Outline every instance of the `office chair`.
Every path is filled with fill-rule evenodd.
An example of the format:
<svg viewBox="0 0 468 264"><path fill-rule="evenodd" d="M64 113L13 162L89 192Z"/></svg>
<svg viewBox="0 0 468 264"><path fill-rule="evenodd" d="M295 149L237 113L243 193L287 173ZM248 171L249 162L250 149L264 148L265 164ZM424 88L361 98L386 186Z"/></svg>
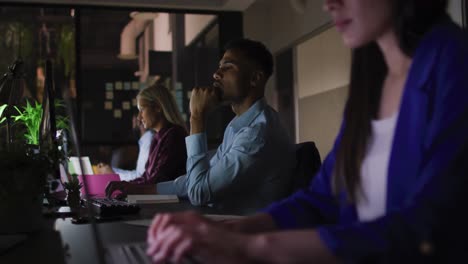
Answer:
<svg viewBox="0 0 468 264"><path fill-rule="evenodd" d="M129 145L125 145L113 150L112 153L110 164L113 168L114 167L127 170L131 170L135 169L138 157L138 153L139 149L137 145L133 144L134 145L127 144Z"/></svg>
<svg viewBox="0 0 468 264"><path fill-rule="evenodd" d="M294 192L300 189L307 187L313 178L320 168L321 164L321 160L319 152L315 145L315 143L311 141L296 144L296 164L292 180L291 192Z"/></svg>

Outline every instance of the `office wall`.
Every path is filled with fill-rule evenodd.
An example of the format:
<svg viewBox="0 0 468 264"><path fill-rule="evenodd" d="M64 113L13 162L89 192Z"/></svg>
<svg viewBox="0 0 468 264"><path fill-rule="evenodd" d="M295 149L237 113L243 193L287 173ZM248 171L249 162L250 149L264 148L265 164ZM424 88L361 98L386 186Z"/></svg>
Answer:
<svg viewBox="0 0 468 264"><path fill-rule="evenodd" d="M247 9L243 12L244 20L244 36L264 42L275 53L282 49L292 46L311 37L315 31L330 22L330 18L323 10L323 1L309 0L305 1L305 7L302 13L297 12L291 5L289 0L257 0ZM462 0L449 0L448 12L457 23L462 24Z"/></svg>
<svg viewBox="0 0 468 264"><path fill-rule="evenodd" d="M172 34L170 22L170 13L159 13L157 17L153 21L154 34L153 35L153 40L154 46L150 50L163 51L172 51Z"/></svg>
<svg viewBox="0 0 468 264"><path fill-rule="evenodd" d="M185 14L185 45L188 45L199 35L202 30L206 28L210 23L216 19L216 15L207 15L189 14Z"/></svg>
<svg viewBox="0 0 468 264"><path fill-rule="evenodd" d="M310 141L314 141L323 159L332 148L335 136L338 132L347 93L347 89L349 82L349 78L351 54L350 50L343 45L339 33L333 28L331 28L301 43L296 46L296 58L297 102L298 108L296 121L298 120L296 137L298 142Z"/></svg>
<svg viewBox="0 0 468 264"><path fill-rule="evenodd" d="M314 41L305 44L298 50L297 46L325 29L329 23L328 15L322 11L323 1L306 1L303 10L296 10L290 5L290 1L280 0L258 0L244 12L244 32L247 37L264 42L275 55L286 48L294 48L296 56L295 63L295 87L296 121L296 142L315 141L322 157L328 152L334 138L341 116L343 99L346 95L345 85L347 77L333 78L335 84L327 87L334 87L321 90L324 86L319 83L326 79L318 77L322 75L334 75L334 67L340 67L339 72L347 71L347 62L339 63L329 63L328 70L321 72L313 70L321 67L320 62L336 59L340 62L340 56L328 58L323 56L319 59L315 58L314 45L323 45L330 37L334 40L334 35L329 33L318 43ZM275 76L267 85L266 97L269 103L276 107ZM336 40L331 46L341 43Z"/></svg>
<svg viewBox="0 0 468 264"><path fill-rule="evenodd" d="M329 17L322 9L323 1L318 1L314 0L304 1L306 3L302 13L294 10L290 3L290 0L256 0L244 13L244 32L247 37L253 38L268 44L268 47L275 53L304 38L316 29L329 22Z"/></svg>
<svg viewBox="0 0 468 264"><path fill-rule="evenodd" d="M328 16L322 10L322 1L307 1L306 6L303 13L296 12L292 7L289 0L257 0L243 13L244 17L244 34L246 37L261 41L275 54L286 48L294 46L293 44L298 42L303 39L317 29L328 23ZM272 76L266 87L266 97L268 102L277 109L277 95L275 91L275 76Z"/></svg>
<svg viewBox="0 0 468 264"><path fill-rule="evenodd" d="M335 138L340 126L341 122L344 105L348 91L347 86L344 86L311 96L300 99L298 103L298 123L299 137L298 142L311 141L315 142L322 159L323 160L330 151L333 146Z"/></svg>

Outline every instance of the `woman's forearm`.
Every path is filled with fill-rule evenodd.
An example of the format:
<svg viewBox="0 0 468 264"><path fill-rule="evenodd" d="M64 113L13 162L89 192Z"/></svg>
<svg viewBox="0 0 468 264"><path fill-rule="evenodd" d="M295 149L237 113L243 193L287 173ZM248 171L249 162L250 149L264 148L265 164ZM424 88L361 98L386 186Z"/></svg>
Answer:
<svg viewBox="0 0 468 264"><path fill-rule="evenodd" d="M249 238L249 242L245 245L248 256L253 262L266 263L339 263L338 259L332 254L322 241L315 230L304 230L302 231L288 231L267 233L254 235Z"/></svg>
<svg viewBox="0 0 468 264"><path fill-rule="evenodd" d="M256 233L269 232L277 230L277 227L273 219L269 214L264 213L261 213L251 216L238 220L232 220L224 221L222 224L230 230L239 232L253 234L251 233Z"/></svg>

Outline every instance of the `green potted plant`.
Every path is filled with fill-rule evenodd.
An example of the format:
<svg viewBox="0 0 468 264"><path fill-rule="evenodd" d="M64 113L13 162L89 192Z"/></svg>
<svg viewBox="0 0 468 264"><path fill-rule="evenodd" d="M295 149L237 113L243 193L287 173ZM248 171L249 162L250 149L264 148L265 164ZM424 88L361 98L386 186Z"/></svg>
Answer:
<svg viewBox="0 0 468 264"><path fill-rule="evenodd" d="M15 106L15 108L17 111L18 115L12 116L15 122L23 124L25 128L24 136L28 144L33 145L39 145L39 130L42 117L42 107L40 103L36 102L34 106L27 101L26 106L21 110Z"/></svg>
<svg viewBox="0 0 468 264"><path fill-rule="evenodd" d="M82 184L79 182L77 174L72 174L68 182L64 183L64 186L67 192L67 200L68 204L72 211L78 211L80 207L80 189L82 188Z"/></svg>
<svg viewBox="0 0 468 264"><path fill-rule="evenodd" d="M39 145L39 137L40 125L42 118L42 105L36 101L35 105L31 105L28 100L25 107L21 110L15 106L18 115L13 116L15 123L23 125L26 130L23 135L26 140L27 144L34 145ZM57 129L61 129L68 130L68 118L64 116L59 116L59 114L56 118L56 123ZM65 106L63 104L60 100L55 100L55 108L57 109Z"/></svg>
<svg viewBox="0 0 468 264"><path fill-rule="evenodd" d="M58 167L58 164L65 161L65 155L54 145L46 145L39 147L39 131L42 115L42 107L40 103L30 104L28 101L24 107L14 107L18 114L12 117L14 125L21 129L24 136L12 142L9 149L0 149L0 210L9 217L0 218L0 233L4 232L8 233L27 232L34 231L44 227L42 216L42 204L48 175L55 172ZM6 105L0 105L0 125L4 125L5 117L2 115L7 107ZM59 123L66 124L63 117Z"/></svg>
<svg viewBox="0 0 468 264"><path fill-rule="evenodd" d="M53 161L49 156L47 150L34 152L22 142L14 142L8 150L0 150L0 210L5 217L0 217L0 233L24 233L31 232L44 228L44 223L42 216L42 195L44 192L44 184L46 181L47 174L52 168ZM5 118L0 115L0 122L4 124ZM5 108L1 106L2 114Z"/></svg>

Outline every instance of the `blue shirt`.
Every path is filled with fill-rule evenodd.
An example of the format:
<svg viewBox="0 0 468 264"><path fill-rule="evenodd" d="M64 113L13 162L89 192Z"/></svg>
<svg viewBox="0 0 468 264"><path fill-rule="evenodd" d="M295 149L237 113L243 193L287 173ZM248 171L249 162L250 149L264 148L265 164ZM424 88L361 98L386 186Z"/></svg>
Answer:
<svg viewBox="0 0 468 264"><path fill-rule="evenodd" d="M386 215L371 221L361 223L358 219L355 206L347 202L345 192L335 196L331 185L337 147L340 143L341 131L331 152L327 157L308 189L297 192L288 198L269 207L265 211L271 215L280 229L293 229L316 228L322 240L329 249L345 263L352 263L371 259L371 263L427 263L431 260L439 259L446 263L454 263L460 259L466 259L466 242L468 217L466 213L468 184L466 158L468 137L468 39L454 23L445 23L437 26L423 38L415 52L401 101L400 112L396 126L388 168ZM429 246L431 251L423 250Z"/></svg>
<svg viewBox="0 0 468 264"><path fill-rule="evenodd" d="M115 173L119 174L121 181L129 181L137 178L141 176L145 171L145 165L148 159L150 147L153 138L154 130L146 130L140 138L138 142L139 146L139 152L137 161L137 165L135 170L125 170L117 168L112 168Z"/></svg>
<svg viewBox="0 0 468 264"><path fill-rule="evenodd" d="M188 155L187 164L187 174L178 178L174 181L158 184L157 191L162 194L175 193L180 196L187 196L193 205L208 205L219 208L232 210L239 213L249 213L285 196L290 186L290 177L295 160L292 143L281 123L277 112L267 105L263 98L254 104L243 114L234 118L229 124L225 131L223 141L212 158L208 159L207 139L204 133L192 135L186 138L187 151Z"/></svg>

